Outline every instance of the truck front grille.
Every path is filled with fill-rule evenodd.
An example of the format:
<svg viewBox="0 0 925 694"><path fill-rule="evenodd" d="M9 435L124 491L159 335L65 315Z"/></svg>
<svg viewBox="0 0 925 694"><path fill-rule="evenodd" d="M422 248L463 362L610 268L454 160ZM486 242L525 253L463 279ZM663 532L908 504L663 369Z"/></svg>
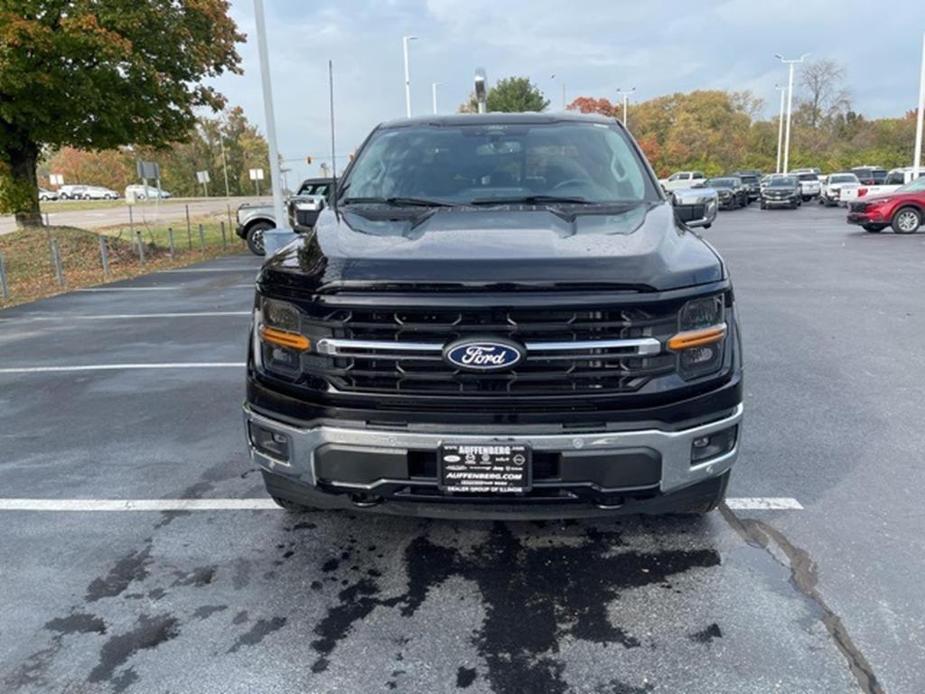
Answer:
<svg viewBox="0 0 925 694"><path fill-rule="evenodd" d="M317 342L318 353L303 356L301 370L314 379L323 379L339 391L361 393L401 393L442 396L465 394L478 396L632 392L641 388L653 378L675 370L676 356L662 351L662 343L677 330L677 305L660 305L643 309L610 307L590 310L442 309L374 310L364 308L335 310L312 323L332 335ZM462 370L443 360L443 349L447 344L464 337L507 338L526 346L526 358L510 370L476 373Z"/></svg>

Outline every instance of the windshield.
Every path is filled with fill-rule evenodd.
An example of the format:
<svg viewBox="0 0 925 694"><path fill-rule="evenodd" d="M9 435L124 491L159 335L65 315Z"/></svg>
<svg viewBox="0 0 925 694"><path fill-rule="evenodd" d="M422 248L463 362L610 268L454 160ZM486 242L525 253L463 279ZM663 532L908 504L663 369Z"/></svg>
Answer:
<svg viewBox="0 0 925 694"><path fill-rule="evenodd" d="M834 174L829 177L829 183L858 183L857 177L853 174Z"/></svg>
<svg viewBox="0 0 925 694"><path fill-rule="evenodd" d="M818 181L818 176L814 174L810 173L799 174L798 179L801 181L812 181L814 182Z"/></svg>
<svg viewBox="0 0 925 694"><path fill-rule="evenodd" d="M773 179L768 183L769 187L783 187L790 188L794 187L797 183L796 179L792 177L784 177L782 178L777 178Z"/></svg>
<svg viewBox="0 0 925 694"><path fill-rule="evenodd" d="M904 185L897 189L897 192L925 192L925 173L918 178L905 185Z"/></svg>
<svg viewBox="0 0 925 694"><path fill-rule="evenodd" d="M732 188L736 186L737 182L735 179L729 178L711 178L706 181L706 185L710 187L719 188Z"/></svg>
<svg viewBox="0 0 925 694"><path fill-rule="evenodd" d="M601 123L560 122L542 123L492 123L481 120L474 124L444 125L423 124L377 130L361 151L345 182L344 202L371 202L401 199L455 204L555 200L584 203L657 201L659 196L627 136L617 127Z"/></svg>

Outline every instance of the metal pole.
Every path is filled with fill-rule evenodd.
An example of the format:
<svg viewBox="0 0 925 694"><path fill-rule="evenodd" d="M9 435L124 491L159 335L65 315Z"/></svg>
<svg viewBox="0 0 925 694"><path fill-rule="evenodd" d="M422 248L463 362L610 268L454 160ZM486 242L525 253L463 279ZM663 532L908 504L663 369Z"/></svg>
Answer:
<svg viewBox="0 0 925 694"><path fill-rule="evenodd" d="M65 285L65 282L57 239L51 239L51 253L54 270L58 284L62 289Z"/></svg>
<svg viewBox="0 0 925 694"><path fill-rule="evenodd" d="M143 267L145 263L145 257L144 246L141 231L139 230L135 232L136 236L135 236L137 243L140 263Z"/></svg>
<svg viewBox="0 0 925 694"><path fill-rule="evenodd" d="M168 227L168 239L169 257L174 260L175 254L175 246L174 233L172 227Z"/></svg>
<svg viewBox="0 0 925 694"><path fill-rule="evenodd" d="M205 254L205 242L203 225L199 223L198 229L200 242L201 252Z"/></svg>
<svg viewBox="0 0 925 694"><path fill-rule="evenodd" d="M923 140L923 120L925 120L925 34L923 34L923 43L920 82L920 88L918 106L913 173L913 178L918 178L921 170L921 164Z"/></svg>
<svg viewBox="0 0 925 694"><path fill-rule="evenodd" d="M185 206L186 210L186 219L188 235L188 248L191 252L192 249L191 230L191 224L189 210L189 206L188 204Z"/></svg>
<svg viewBox="0 0 925 694"><path fill-rule="evenodd" d="M627 125L627 120L628 100L628 96L625 92L623 95L623 123L625 128Z"/></svg>
<svg viewBox="0 0 925 694"><path fill-rule="evenodd" d="M130 233L134 236L133 210L133 206L129 204L128 208L129 214L130 229Z"/></svg>
<svg viewBox="0 0 925 694"><path fill-rule="evenodd" d="M265 22L263 0L254 0L258 47L260 62L261 76L269 152L273 207L277 228L286 228L282 192L280 187L281 177L274 111Z"/></svg>
<svg viewBox="0 0 925 694"><path fill-rule="evenodd" d="M3 255L0 253L0 293L5 301L9 299L9 294L8 283L6 273L5 261Z"/></svg>
<svg viewBox="0 0 925 694"><path fill-rule="evenodd" d="M226 194L226 198L230 198L230 191L226 155L223 135L220 131L219 135L223 168Z"/></svg>
<svg viewBox="0 0 925 694"><path fill-rule="evenodd" d="M783 157L783 169L782 173L787 174L789 167L789 153L791 129L792 105L792 95L795 67L795 63L791 62L789 66L786 122L785 143Z"/></svg>
<svg viewBox="0 0 925 694"><path fill-rule="evenodd" d="M223 250L227 250L227 243L225 227L225 222L221 220L220 224L222 243Z"/></svg>
<svg viewBox="0 0 925 694"><path fill-rule="evenodd" d="M110 268L108 252L108 243L105 235L101 234L99 237L99 243L101 259L101 263L104 276L105 279L109 279L110 275Z"/></svg>
<svg viewBox="0 0 925 694"><path fill-rule="evenodd" d="M412 114L411 102L410 81L409 52L409 42L417 37L411 36L403 36L404 77L406 112L406 117L410 118Z"/></svg>
<svg viewBox="0 0 925 694"><path fill-rule="evenodd" d="M433 114L438 114L437 99L437 92L438 82L432 82L432 106Z"/></svg>
<svg viewBox="0 0 925 694"><path fill-rule="evenodd" d="M785 87L776 84L776 88L780 91L779 125L778 132L777 155L775 173L781 173L781 167L783 140L783 132L785 97Z"/></svg>

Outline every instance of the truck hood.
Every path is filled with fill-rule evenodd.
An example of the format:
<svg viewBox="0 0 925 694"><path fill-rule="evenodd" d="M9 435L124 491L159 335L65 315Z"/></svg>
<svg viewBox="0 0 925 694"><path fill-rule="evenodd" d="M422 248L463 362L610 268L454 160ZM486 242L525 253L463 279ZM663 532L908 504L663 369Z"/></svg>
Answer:
<svg viewBox="0 0 925 694"><path fill-rule="evenodd" d="M369 217L342 209L339 215L326 208L319 217L314 232L294 242L266 261L258 281L264 286L283 285L292 290L317 293L414 285L484 288L604 287L661 291L723 280L723 264L713 249L697 234L678 225L669 203L638 206L625 211L583 212L567 219L555 212L534 207L438 208L431 210L396 210L396 218Z"/></svg>

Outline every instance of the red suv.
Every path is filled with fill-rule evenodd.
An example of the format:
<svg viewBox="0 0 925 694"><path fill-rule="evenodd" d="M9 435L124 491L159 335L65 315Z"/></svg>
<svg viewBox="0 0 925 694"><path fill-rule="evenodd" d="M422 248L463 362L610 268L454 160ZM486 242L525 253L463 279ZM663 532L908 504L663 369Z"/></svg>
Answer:
<svg viewBox="0 0 925 694"><path fill-rule="evenodd" d="M917 231L925 219L925 174L892 192L850 202L847 223L861 225L867 232L879 232L890 225L897 234L909 234Z"/></svg>

